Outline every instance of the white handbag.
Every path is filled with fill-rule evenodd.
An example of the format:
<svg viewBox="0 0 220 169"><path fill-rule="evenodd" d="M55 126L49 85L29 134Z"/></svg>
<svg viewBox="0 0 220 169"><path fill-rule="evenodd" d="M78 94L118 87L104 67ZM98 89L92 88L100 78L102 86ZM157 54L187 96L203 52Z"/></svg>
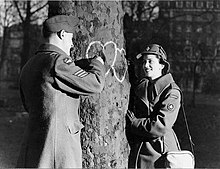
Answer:
<svg viewBox="0 0 220 169"><path fill-rule="evenodd" d="M177 168L175 169L184 168L189 168L191 169L195 167L195 163L194 156L190 151L186 150L182 150L180 151L171 151L164 154L163 153L164 157L164 162L165 168Z"/></svg>

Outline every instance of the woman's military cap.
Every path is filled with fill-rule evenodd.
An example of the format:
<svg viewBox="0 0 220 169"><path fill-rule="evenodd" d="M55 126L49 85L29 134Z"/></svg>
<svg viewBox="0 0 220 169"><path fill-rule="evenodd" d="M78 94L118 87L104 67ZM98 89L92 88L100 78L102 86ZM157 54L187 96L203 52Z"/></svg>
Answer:
<svg viewBox="0 0 220 169"><path fill-rule="evenodd" d="M167 55L163 48L161 48L163 47L157 44L151 44L147 46L144 51L137 55L136 58L138 59L142 58L142 56L149 54L153 54L158 56L161 60L165 66L164 71L165 73L169 72L170 68L170 65L168 61L167 60Z"/></svg>

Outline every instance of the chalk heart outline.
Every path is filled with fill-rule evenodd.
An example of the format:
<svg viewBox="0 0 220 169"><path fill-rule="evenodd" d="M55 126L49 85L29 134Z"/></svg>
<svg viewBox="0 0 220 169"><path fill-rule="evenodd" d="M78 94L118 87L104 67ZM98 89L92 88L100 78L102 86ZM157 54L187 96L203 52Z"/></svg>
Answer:
<svg viewBox="0 0 220 169"><path fill-rule="evenodd" d="M116 57L116 60L112 68L116 79L120 82L122 83L124 81L126 74L128 68L126 62L126 58L124 57ZM121 72L122 70L121 75L120 74L120 70ZM120 80L119 76L120 77L122 78Z"/></svg>
<svg viewBox="0 0 220 169"><path fill-rule="evenodd" d="M105 74L106 77L110 71L110 69L112 69L114 73L115 78L121 83L124 81L126 73L127 73L127 69L128 69L126 64L125 63L126 67L124 73L124 74L120 80L117 76L117 75L116 71L114 67L118 53L118 52L122 55L124 56L125 54L126 56L126 53L124 49L124 48L119 49L118 47L117 49L117 46L115 42L111 41L106 42L103 46L102 42L98 41L92 41L88 46L88 47L86 51L86 58L89 58L88 54L91 46L97 43L98 44L102 47L102 50L105 55L106 55L105 52L105 48L106 46L111 44L113 45L115 50L113 51L115 51L114 56L114 58L111 65L110 66L110 67ZM124 53L124 55L122 54Z"/></svg>

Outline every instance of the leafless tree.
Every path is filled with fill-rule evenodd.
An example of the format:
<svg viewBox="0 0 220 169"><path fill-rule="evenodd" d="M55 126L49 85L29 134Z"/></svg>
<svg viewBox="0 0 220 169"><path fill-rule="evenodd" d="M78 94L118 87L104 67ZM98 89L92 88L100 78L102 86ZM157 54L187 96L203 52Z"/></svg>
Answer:
<svg viewBox="0 0 220 169"><path fill-rule="evenodd" d="M38 23L45 19L45 18L47 15L47 1L43 0L25 0L23 1L13 0L13 3L17 11L19 22L20 23L21 23L23 30L23 42L21 56L21 69L30 57L30 53L31 37L33 33L31 30L31 24Z"/></svg>
<svg viewBox="0 0 220 169"><path fill-rule="evenodd" d="M5 61L6 55L7 43L6 39L8 34L8 30L7 28L16 23L16 19L15 8L14 10L13 5L12 1L11 1L3 0L5 1L0 1L0 30L2 35L1 44L1 48L0 53L1 51L0 58L0 73L2 69Z"/></svg>

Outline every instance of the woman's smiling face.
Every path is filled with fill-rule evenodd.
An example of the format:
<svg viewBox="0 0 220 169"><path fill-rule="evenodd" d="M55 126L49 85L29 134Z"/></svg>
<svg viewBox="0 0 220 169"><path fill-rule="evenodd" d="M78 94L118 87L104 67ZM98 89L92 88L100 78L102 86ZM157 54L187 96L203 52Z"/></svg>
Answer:
<svg viewBox="0 0 220 169"><path fill-rule="evenodd" d="M164 65L160 63L160 61L158 57L156 56L158 55L152 54L147 54L143 56L143 62L142 67L145 74L145 76L149 77L152 81L153 80L161 76L162 74L162 70L164 67Z"/></svg>

